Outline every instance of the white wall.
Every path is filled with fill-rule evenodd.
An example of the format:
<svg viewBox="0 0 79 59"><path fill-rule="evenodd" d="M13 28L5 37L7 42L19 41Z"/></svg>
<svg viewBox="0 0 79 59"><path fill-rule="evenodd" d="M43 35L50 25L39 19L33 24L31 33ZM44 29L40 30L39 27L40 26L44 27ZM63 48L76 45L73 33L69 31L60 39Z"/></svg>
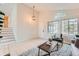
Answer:
<svg viewBox="0 0 79 59"><path fill-rule="evenodd" d="M21 41L31 39L37 37L38 37L38 22L37 21L33 21L32 18L33 13L31 12L33 12L32 8L30 8L27 6L23 4L18 4L17 9L17 26L16 24L17 28L17 41ZM38 16L38 12L35 12L36 16L37 18Z"/></svg>

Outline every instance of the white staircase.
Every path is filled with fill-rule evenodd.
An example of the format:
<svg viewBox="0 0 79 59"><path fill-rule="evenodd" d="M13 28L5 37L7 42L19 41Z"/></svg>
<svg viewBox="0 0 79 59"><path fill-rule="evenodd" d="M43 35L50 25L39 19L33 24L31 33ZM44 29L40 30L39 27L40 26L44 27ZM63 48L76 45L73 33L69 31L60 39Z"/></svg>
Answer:
<svg viewBox="0 0 79 59"><path fill-rule="evenodd" d="M13 34L13 29L9 27L10 28L2 28L0 35L1 36L3 36L3 38L0 38L0 44L8 43L13 42L15 41L14 32Z"/></svg>
<svg viewBox="0 0 79 59"><path fill-rule="evenodd" d="M0 56L6 55L6 54L10 53L9 46L10 45L13 43L15 43L15 37L13 32L13 28L9 27L10 28L2 28L0 35L0 36L4 36L1 38L0 39Z"/></svg>

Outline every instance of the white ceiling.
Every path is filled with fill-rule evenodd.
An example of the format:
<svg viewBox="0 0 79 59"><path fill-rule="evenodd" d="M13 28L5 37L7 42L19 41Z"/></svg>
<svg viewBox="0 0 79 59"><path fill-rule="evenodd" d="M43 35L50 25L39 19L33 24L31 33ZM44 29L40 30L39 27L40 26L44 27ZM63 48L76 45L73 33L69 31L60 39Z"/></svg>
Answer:
<svg viewBox="0 0 79 59"><path fill-rule="evenodd" d="M35 9L40 12L49 11L53 11L63 9L67 9L65 10L71 9L75 9L79 8L79 3L29 3L25 4L32 8L34 4L36 6Z"/></svg>

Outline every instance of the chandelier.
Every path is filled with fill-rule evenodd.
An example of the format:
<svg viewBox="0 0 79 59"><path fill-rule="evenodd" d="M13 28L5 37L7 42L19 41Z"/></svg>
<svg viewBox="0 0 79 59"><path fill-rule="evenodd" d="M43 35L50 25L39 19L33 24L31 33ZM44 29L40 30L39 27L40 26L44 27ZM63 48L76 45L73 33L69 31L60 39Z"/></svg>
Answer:
<svg viewBox="0 0 79 59"><path fill-rule="evenodd" d="M34 20L36 20L35 13L35 6L33 6L33 11L32 20L36 21Z"/></svg>

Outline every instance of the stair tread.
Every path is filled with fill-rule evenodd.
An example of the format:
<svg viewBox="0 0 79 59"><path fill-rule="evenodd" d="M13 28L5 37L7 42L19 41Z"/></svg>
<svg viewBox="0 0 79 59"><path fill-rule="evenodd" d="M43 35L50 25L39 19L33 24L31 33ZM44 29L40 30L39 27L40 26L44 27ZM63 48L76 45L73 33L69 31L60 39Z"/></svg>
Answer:
<svg viewBox="0 0 79 59"><path fill-rule="evenodd" d="M0 38L0 43L5 43L13 41L15 41L15 37L13 31L13 29L11 28L2 28L1 31L0 36L3 36L3 38Z"/></svg>

